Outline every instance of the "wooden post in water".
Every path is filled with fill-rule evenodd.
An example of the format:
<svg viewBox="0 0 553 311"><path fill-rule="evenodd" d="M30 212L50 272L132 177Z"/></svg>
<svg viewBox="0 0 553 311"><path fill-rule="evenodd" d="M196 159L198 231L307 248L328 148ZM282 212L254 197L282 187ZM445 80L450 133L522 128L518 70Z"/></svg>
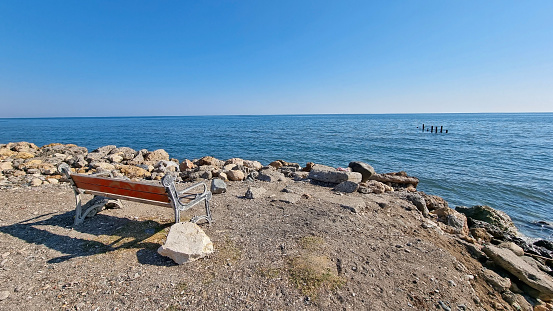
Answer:
<svg viewBox="0 0 553 311"><path fill-rule="evenodd" d="M433 133L434 126L431 126L431 133Z"/></svg>
<svg viewBox="0 0 553 311"><path fill-rule="evenodd" d="M443 133L443 126L441 126L440 129L440 133Z"/></svg>
<svg viewBox="0 0 553 311"><path fill-rule="evenodd" d="M425 129L425 125L423 124L422 124L422 129L423 133Z"/></svg>

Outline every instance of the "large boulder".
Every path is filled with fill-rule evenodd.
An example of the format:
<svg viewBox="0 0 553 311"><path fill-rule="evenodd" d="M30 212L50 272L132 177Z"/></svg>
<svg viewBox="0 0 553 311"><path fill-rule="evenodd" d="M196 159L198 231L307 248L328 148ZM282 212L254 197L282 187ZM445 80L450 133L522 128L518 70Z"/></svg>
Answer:
<svg viewBox="0 0 553 311"><path fill-rule="evenodd" d="M271 182L281 181L285 180L285 175L282 173L273 169L263 169L265 170L261 170L257 176L257 179L262 181Z"/></svg>
<svg viewBox="0 0 553 311"><path fill-rule="evenodd" d="M143 178L150 177L151 173L147 170L141 167L130 165L123 165L119 167L120 172L124 175L130 178Z"/></svg>
<svg viewBox="0 0 553 311"><path fill-rule="evenodd" d="M466 216L465 215L454 210L450 208L443 207L435 211L439 221L447 225L446 231L450 233L461 234L466 236L469 235L469 230Z"/></svg>
<svg viewBox="0 0 553 311"><path fill-rule="evenodd" d="M170 230L165 243L158 249L158 253L163 256L169 257L179 265L188 262L196 260L212 253L214 249L211 240L199 226L190 222L186 222L184 223L177 223L171 226Z"/></svg>
<svg viewBox="0 0 553 311"><path fill-rule="evenodd" d="M227 178L231 181L240 181L244 180L246 176L245 175L243 171L239 170L231 170L226 172Z"/></svg>
<svg viewBox="0 0 553 311"><path fill-rule="evenodd" d="M259 170L263 167L261 163L257 161L245 160L243 160L243 165L244 167L252 169L257 171Z"/></svg>
<svg viewBox="0 0 553 311"><path fill-rule="evenodd" d="M553 301L553 279L551 276L526 262L524 259L518 256L508 249L496 247L492 245L487 245L482 249L486 255L492 259L494 263L504 269L535 290L536 291L529 291L529 294L536 298L549 302L549 301Z"/></svg>
<svg viewBox="0 0 553 311"><path fill-rule="evenodd" d="M200 159L199 160L199 164L200 166L207 165L221 168L222 167L224 166L224 161L217 159L211 156L206 156Z"/></svg>
<svg viewBox="0 0 553 311"><path fill-rule="evenodd" d="M350 162L348 166L353 172L357 172L361 173L362 177L362 182L368 181L371 176L375 174L375 172L374 168L370 165L366 163L362 162L354 161L355 162Z"/></svg>
<svg viewBox="0 0 553 311"><path fill-rule="evenodd" d="M116 148L111 151L110 154L117 154L122 157L124 161L128 161L134 159L138 152L133 149L128 147L118 147L120 148Z"/></svg>
<svg viewBox="0 0 553 311"><path fill-rule="evenodd" d="M169 161L170 159L169 154L163 149L158 149L148 153L144 156L144 160L150 162L154 162L156 163L160 161Z"/></svg>
<svg viewBox="0 0 553 311"><path fill-rule="evenodd" d="M413 193L414 194L408 194L406 195L406 199L415 205L417 209L421 212L424 217L428 217L429 213L429 209L427 207L426 201L422 195Z"/></svg>
<svg viewBox="0 0 553 311"><path fill-rule="evenodd" d="M308 178L318 181L323 182L338 184L348 180L353 182L360 183L362 179L361 173L357 172L339 171L332 167L321 165L315 164L309 173Z"/></svg>
<svg viewBox="0 0 553 311"><path fill-rule="evenodd" d="M466 216L476 220L483 221L497 227L502 230L516 235L518 231L516 227L509 216L505 213L501 211L496 210L488 206L475 206L471 207L457 206L455 210L466 215Z"/></svg>

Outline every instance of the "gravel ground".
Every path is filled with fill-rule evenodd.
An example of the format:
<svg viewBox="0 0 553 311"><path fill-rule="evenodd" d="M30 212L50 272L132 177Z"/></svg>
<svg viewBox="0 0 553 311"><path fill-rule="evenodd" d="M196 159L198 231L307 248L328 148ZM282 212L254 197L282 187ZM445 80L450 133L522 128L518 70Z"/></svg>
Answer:
<svg viewBox="0 0 553 311"><path fill-rule="evenodd" d="M481 264L471 257L460 239L424 225L425 220L415 207L395 193L378 195L357 193L341 195L326 187L289 180L285 182L229 182L227 193L212 196L214 223L200 225L214 243L215 252L207 257L178 266L155 251L163 243L173 219L173 211L169 209L125 201L122 209L105 210L73 229L74 195L68 184L2 189L0 193L0 310L317 310L450 310L514 310L497 293L479 277ZM249 186L262 187L268 190L258 198L251 200L243 197ZM350 201L366 205L354 212L347 208ZM183 215L183 220L203 211L200 206ZM289 193L281 192L288 186Z"/></svg>

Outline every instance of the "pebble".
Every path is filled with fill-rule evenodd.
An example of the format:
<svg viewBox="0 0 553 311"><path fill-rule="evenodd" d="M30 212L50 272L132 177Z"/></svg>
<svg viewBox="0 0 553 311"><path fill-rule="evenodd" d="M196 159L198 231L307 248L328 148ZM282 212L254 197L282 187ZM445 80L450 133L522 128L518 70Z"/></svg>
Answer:
<svg viewBox="0 0 553 311"><path fill-rule="evenodd" d="M10 292L6 290L4 291L0 291L0 301L2 301L8 298L10 294Z"/></svg>

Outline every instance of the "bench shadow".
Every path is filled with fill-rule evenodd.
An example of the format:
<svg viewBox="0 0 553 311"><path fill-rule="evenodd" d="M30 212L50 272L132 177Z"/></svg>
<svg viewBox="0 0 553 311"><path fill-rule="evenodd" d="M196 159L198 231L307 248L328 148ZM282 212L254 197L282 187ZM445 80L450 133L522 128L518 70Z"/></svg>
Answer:
<svg viewBox="0 0 553 311"><path fill-rule="evenodd" d="M86 220L83 224L72 227L74 211L69 211L62 214L54 213L48 213L36 216L20 222L0 227L0 231L32 244L43 245L51 249L58 251L64 255L50 259L47 263L60 263L75 258L107 253L119 250L130 249L138 250L136 255L138 261L142 264L161 266L171 266L176 265L172 260L158 254L157 250L164 241L166 234L166 229L174 223L162 223L152 220L135 220L102 214L98 214ZM90 239L83 237L82 233L91 235Z"/></svg>

